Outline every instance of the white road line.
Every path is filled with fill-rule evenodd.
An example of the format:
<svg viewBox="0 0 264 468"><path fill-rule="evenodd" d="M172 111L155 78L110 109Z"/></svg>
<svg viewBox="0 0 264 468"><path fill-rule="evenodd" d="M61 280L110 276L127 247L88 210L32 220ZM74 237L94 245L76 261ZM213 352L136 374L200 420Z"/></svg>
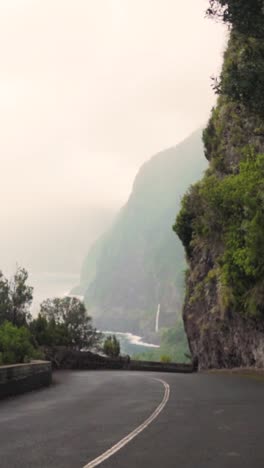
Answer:
<svg viewBox="0 0 264 468"><path fill-rule="evenodd" d="M116 444L111 448L98 457L87 464L82 468L93 468L97 466L109 458L121 449L131 441L150 425L158 416L162 412L166 405L169 399L170 393L170 386L164 381L160 379L153 379L160 382L163 384L165 390L164 392L164 396L162 401L156 409L147 420L146 420L139 426L133 431Z"/></svg>

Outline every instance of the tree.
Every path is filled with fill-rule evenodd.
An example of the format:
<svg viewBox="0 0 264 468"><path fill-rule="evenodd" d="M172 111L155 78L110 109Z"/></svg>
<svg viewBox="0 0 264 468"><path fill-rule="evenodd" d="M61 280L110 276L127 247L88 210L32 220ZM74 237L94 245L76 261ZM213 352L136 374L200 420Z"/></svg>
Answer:
<svg viewBox="0 0 264 468"><path fill-rule="evenodd" d="M10 312L10 308L9 289L8 280L4 277L3 273L0 270L0 325L9 319Z"/></svg>
<svg viewBox="0 0 264 468"><path fill-rule="evenodd" d="M33 296L33 287L27 286L28 274L25 269L18 267L13 277L9 280L5 278L0 271L0 324L7 320L11 322L13 325L20 326L27 324L31 316L29 308L32 302Z"/></svg>
<svg viewBox="0 0 264 468"><path fill-rule="evenodd" d="M40 346L47 345L51 345L51 342L49 330L49 324L46 318L39 314L37 318L33 319L30 323L29 327L34 341L36 345Z"/></svg>
<svg viewBox="0 0 264 468"><path fill-rule="evenodd" d="M120 354L120 343L117 339L115 335L110 335L104 340L103 350L106 355L111 357L114 358L119 356Z"/></svg>
<svg viewBox="0 0 264 468"><path fill-rule="evenodd" d="M32 334L33 339L36 346L47 346L45 347L62 346L71 347L71 336L69 331L65 323L56 322L53 318L49 319L49 320L39 312L38 317L31 321L30 326L30 330Z"/></svg>
<svg viewBox="0 0 264 468"><path fill-rule="evenodd" d="M264 4L263 0L210 0L207 12L208 16L216 18L230 25L231 33L228 47L225 53L224 65L219 78L213 76L213 88L216 93L239 105L246 108L248 112L258 114L263 120L264 114L264 45L263 41L264 37Z"/></svg>
<svg viewBox="0 0 264 468"><path fill-rule="evenodd" d="M209 0L209 7L207 11L207 15L221 20L225 23L232 25L236 30L243 34L248 34L254 37L258 37L263 38L264 36L263 22L264 18L264 9L263 0Z"/></svg>
<svg viewBox="0 0 264 468"><path fill-rule="evenodd" d="M42 344L65 345L77 350L94 348L96 349L100 346L101 336L92 325L92 319L87 313L84 303L75 297L65 297L61 298L48 299L43 302L40 307L40 314L37 320L32 326L38 333L39 340ZM43 342L47 339L47 343Z"/></svg>

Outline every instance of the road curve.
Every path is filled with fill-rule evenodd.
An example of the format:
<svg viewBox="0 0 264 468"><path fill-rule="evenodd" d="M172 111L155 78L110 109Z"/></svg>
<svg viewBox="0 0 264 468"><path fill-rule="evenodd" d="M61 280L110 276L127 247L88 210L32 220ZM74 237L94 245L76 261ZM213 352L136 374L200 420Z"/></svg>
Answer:
<svg viewBox="0 0 264 468"><path fill-rule="evenodd" d="M110 371L102 372L91 371L87 372L57 372L54 385L47 389L0 402L0 468L81 468L90 464L129 435L136 434L127 443L97 466L104 468L167 468L264 468L263 437L264 407L264 382L255 379L229 375L183 374L159 374ZM170 391L170 398L165 398L166 384ZM153 415L157 414L146 426L142 427ZM161 412L156 413L161 404ZM141 426L142 430L134 434Z"/></svg>

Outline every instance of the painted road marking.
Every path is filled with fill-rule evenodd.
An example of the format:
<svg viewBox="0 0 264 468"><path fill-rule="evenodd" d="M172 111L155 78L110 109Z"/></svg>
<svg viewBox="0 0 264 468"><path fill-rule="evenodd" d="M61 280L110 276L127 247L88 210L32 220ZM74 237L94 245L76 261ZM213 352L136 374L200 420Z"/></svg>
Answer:
<svg viewBox="0 0 264 468"><path fill-rule="evenodd" d="M147 420L146 420L139 426L133 431L116 444L111 448L98 457L87 464L82 468L93 468L97 466L109 458L124 447L126 445L136 437L152 423L159 415L165 407L169 399L170 393L170 387L168 383L160 379L153 379L160 382L163 384L165 390L164 392L164 396L162 401L156 409Z"/></svg>

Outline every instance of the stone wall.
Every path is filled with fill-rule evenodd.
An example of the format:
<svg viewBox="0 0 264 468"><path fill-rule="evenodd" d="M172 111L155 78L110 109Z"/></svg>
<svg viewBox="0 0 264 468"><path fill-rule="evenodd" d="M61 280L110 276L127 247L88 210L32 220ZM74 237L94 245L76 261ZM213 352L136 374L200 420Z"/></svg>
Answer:
<svg viewBox="0 0 264 468"><path fill-rule="evenodd" d="M37 361L26 364L20 364L5 366L0 366L0 399L34 390L51 384L52 378L52 374L51 363L46 361Z"/></svg>
<svg viewBox="0 0 264 468"><path fill-rule="evenodd" d="M183 373L191 373L195 370L192 365L188 364L174 363L167 363L147 361L141 361L131 360L127 368L129 370L145 371L160 372Z"/></svg>
<svg viewBox="0 0 264 468"><path fill-rule="evenodd" d="M92 353L88 351L84 352L71 350L63 347L58 347L46 350L46 358L52 362L54 369L65 369L100 370L120 370L166 372L174 372L189 373L195 370L191 364L172 363L168 363L145 361L132 360L126 357L111 358Z"/></svg>

